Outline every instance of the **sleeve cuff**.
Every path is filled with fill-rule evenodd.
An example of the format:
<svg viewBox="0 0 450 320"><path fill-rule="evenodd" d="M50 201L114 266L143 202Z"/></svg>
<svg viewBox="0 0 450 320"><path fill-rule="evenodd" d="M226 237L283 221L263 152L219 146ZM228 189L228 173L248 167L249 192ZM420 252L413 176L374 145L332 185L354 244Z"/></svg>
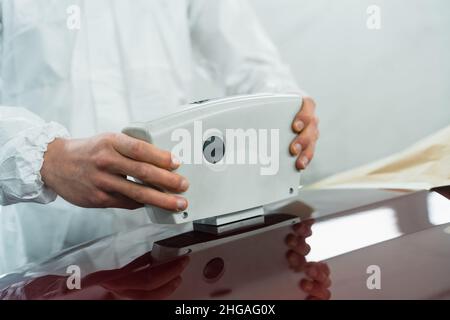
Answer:
<svg viewBox="0 0 450 320"><path fill-rule="evenodd" d="M2 149L0 155L0 183L2 187L0 198L3 198L1 202L5 205L21 202L27 202L48 203L55 200L57 196L55 192L44 185L40 173L43 163L44 154L47 150L48 144L52 142L57 138L68 138L69 134L66 128L59 124L54 122L50 122L40 126L33 127L23 131L17 136L6 143Z"/></svg>

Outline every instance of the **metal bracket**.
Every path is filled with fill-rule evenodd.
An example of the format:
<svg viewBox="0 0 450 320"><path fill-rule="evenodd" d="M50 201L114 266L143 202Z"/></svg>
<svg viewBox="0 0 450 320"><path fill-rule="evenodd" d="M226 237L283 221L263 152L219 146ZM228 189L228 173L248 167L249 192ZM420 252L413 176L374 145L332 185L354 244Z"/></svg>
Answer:
<svg viewBox="0 0 450 320"><path fill-rule="evenodd" d="M260 224L264 224L264 210L262 206L254 208L248 209L225 215L194 221L193 226L194 226L194 230L204 232L211 233L216 235L238 230L239 229Z"/></svg>

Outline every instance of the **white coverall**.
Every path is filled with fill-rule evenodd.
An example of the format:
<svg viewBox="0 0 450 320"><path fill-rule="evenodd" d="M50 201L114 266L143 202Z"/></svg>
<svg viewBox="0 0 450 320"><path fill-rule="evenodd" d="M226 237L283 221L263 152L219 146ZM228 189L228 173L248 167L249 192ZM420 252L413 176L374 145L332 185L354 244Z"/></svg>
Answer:
<svg viewBox="0 0 450 320"><path fill-rule="evenodd" d="M47 145L57 137L86 137L105 132L118 132L131 121L147 121L174 111L189 102L194 66L200 66L222 85L227 95L261 92L300 92L288 68L281 62L278 52L266 35L249 6L242 0L35 0L0 0L0 206L0 275L26 263L44 258L64 248L105 235L149 223L145 210L95 209L79 208L65 201L43 185L40 172ZM79 8L79 29L71 27L77 8Z"/></svg>

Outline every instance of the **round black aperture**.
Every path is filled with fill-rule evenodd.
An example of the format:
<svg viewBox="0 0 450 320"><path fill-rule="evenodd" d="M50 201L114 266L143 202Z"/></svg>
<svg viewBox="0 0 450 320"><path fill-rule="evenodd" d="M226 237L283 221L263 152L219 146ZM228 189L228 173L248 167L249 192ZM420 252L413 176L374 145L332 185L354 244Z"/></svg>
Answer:
<svg viewBox="0 0 450 320"><path fill-rule="evenodd" d="M216 257L208 262L205 266L203 271L203 275L205 279L209 282L214 282L220 279L224 272L225 266L224 260L220 257Z"/></svg>
<svg viewBox="0 0 450 320"><path fill-rule="evenodd" d="M203 155L206 161L207 161L212 164L214 164L222 160L225 154L225 144L223 140L219 137L215 136L211 136L204 142L203 147Z"/></svg>

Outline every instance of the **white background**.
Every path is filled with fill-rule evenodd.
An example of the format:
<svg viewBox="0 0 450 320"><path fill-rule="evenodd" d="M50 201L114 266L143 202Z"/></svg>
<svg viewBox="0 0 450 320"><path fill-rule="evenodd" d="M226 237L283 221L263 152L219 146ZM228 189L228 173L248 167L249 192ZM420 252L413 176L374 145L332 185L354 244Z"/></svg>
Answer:
<svg viewBox="0 0 450 320"><path fill-rule="evenodd" d="M445 126L450 124L450 0L387 0L383 1L349 0L250 0L264 27L278 47L283 58L291 67L301 87L313 96L317 101L320 120L321 136L315 159L303 177L307 183L327 176L380 158L400 150ZM381 30L369 30L366 25L367 17L366 8L373 3L381 8Z"/></svg>

